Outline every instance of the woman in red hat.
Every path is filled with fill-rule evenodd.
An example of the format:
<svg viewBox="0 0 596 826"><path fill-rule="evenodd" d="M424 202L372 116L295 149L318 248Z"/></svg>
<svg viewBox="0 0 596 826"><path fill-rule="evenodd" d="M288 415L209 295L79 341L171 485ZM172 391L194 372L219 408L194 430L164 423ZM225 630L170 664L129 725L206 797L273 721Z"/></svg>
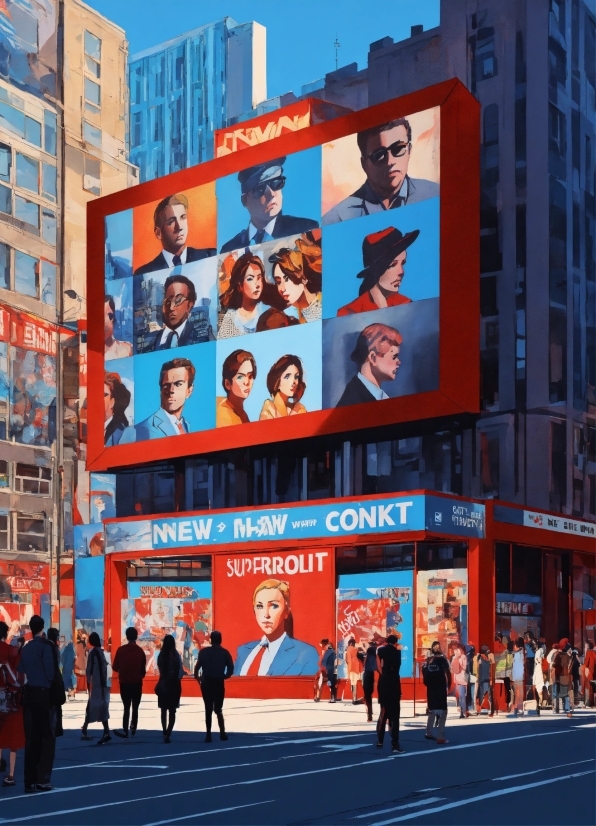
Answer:
<svg viewBox="0 0 596 826"><path fill-rule="evenodd" d="M410 303L412 300L400 293L401 284L405 275L405 267L408 247L417 239L420 231L414 230L404 235L396 228L390 227L382 231L370 234L363 239L363 258L364 268L357 277L363 279L359 292L359 297L338 310L337 315L342 316Z"/></svg>

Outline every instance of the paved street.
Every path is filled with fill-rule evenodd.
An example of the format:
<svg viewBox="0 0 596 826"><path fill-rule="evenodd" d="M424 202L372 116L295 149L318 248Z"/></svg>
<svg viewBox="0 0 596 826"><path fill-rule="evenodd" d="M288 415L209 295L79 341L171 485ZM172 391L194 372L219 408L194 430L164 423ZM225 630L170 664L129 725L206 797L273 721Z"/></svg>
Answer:
<svg viewBox="0 0 596 826"><path fill-rule="evenodd" d="M346 824L370 826L416 821L422 824L564 824L595 824L595 715L581 709L570 719L548 713L516 720L503 716L459 721L452 706L447 731L449 744L442 747L423 739L424 717L414 717L412 703L404 704L401 742L407 753L391 757L387 740L383 751L377 750L373 724L366 724L363 706L295 701L230 700L225 704L230 741L204 744L202 702L184 699L171 745L162 744L155 697L144 697L138 736L125 742L116 738L101 748L79 740L85 700L83 696L64 707L66 736L59 739L53 780L56 791L33 796L23 794L21 753L17 770L17 788L0 790L0 823L63 824L211 824ZM112 722L115 728L120 719L120 701L113 697ZM99 738L99 725L89 729Z"/></svg>

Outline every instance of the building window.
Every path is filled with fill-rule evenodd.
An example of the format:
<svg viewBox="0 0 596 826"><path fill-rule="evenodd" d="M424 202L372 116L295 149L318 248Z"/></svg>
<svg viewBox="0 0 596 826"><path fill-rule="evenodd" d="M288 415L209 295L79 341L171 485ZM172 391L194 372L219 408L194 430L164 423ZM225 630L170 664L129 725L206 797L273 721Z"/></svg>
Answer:
<svg viewBox="0 0 596 826"><path fill-rule="evenodd" d="M9 531L10 513L0 513L0 550L9 550Z"/></svg>
<svg viewBox="0 0 596 826"><path fill-rule="evenodd" d="M0 101L0 128L6 131L10 132L40 148L41 148L41 123L30 117L25 115L24 112L10 105L4 101Z"/></svg>
<svg viewBox="0 0 596 826"><path fill-rule="evenodd" d="M18 492L39 495L44 495L49 496L50 492L52 473L51 468L40 467L23 463L17 463L15 474L15 490Z"/></svg>
<svg viewBox="0 0 596 826"><path fill-rule="evenodd" d="M101 185L100 181L101 165L99 160L85 156L84 161L84 177L83 186L85 190L99 196L101 193Z"/></svg>
<svg viewBox="0 0 596 826"><path fill-rule="evenodd" d="M15 250L15 290L24 294L37 298L39 291L39 260L23 252Z"/></svg>
<svg viewBox="0 0 596 826"><path fill-rule="evenodd" d="M497 75L497 62L495 54L495 36L493 27L486 27L478 30L475 56L476 74L476 79L478 82L495 76Z"/></svg>
<svg viewBox="0 0 596 826"><path fill-rule="evenodd" d="M131 138L132 146L135 147L142 145L142 112L137 112L132 114L131 131Z"/></svg>
<svg viewBox="0 0 596 826"><path fill-rule="evenodd" d="M25 134L24 136L25 140L40 148L42 144L41 139L42 130L41 127L41 123L34 119L27 116L25 118Z"/></svg>
<svg viewBox="0 0 596 826"><path fill-rule="evenodd" d="M39 230L40 225L39 206L38 204L20 196L15 194L14 204L15 208L14 217Z"/></svg>
<svg viewBox="0 0 596 826"><path fill-rule="evenodd" d="M45 527L45 518L43 514L29 515L21 513L17 513L17 551L27 551L42 552L47 550L46 534Z"/></svg>
<svg viewBox="0 0 596 826"><path fill-rule="evenodd" d="M56 215L54 211L44 207L42 210L42 237L45 242L55 247L57 243L57 222Z"/></svg>
<svg viewBox="0 0 596 826"><path fill-rule="evenodd" d="M102 133L100 129L85 121L83 121L83 137L84 141L97 148L101 148L102 142Z"/></svg>
<svg viewBox="0 0 596 826"><path fill-rule="evenodd" d="M10 146L5 144L0 143L0 180L10 183L11 181L12 157L12 150Z"/></svg>
<svg viewBox="0 0 596 826"><path fill-rule="evenodd" d="M57 170L56 166L46 163L42 163L42 196L48 199L55 201L57 200Z"/></svg>
<svg viewBox="0 0 596 826"><path fill-rule="evenodd" d="M47 153L56 156L57 152L57 119L56 114L47 110L44 110L44 148Z"/></svg>
<svg viewBox="0 0 596 826"><path fill-rule="evenodd" d="M7 289L10 287L10 247L6 244L0 242L0 287Z"/></svg>
<svg viewBox="0 0 596 826"><path fill-rule="evenodd" d="M91 111L98 111L101 102L100 85L89 78L85 77L84 81L85 99L86 103L92 104Z"/></svg>
<svg viewBox="0 0 596 826"><path fill-rule="evenodd" d="M8 489L10 486L10 466L8 460L0 460L0 489Z"/></svg>
<svg viewBox="0 0 596 826"><path fill-rule="evenodd" d="M43 303L53 306L56 306L56 266L48 261L42 260L41 263L41 299Z"/></svg>
<svg viewBox="0 0 596 826"><path fill-rule="evenodd" d="M39 163L38 161L16 151L16 185L21 188L26 189L35 193L39 193Z"/></svg>
<svg viewBox="0 0 596 826"><path fill-rule="evenodd" d="M101 59L101 39L94 35L88 31L85 31L84 36L84 41L85 55L99 62Z"/></svg>
<svg viewBox="0 0 596 826"><path fill-rule="evenodd" d="M8 215L12 215L12 190L7 187L0 185L0 212Z"/></svg>

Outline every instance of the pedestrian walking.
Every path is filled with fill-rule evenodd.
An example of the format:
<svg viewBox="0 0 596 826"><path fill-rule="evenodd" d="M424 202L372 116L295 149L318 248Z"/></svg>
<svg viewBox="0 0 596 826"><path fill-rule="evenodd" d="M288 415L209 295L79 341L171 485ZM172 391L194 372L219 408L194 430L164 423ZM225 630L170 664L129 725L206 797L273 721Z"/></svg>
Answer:
<svg viewBox="0 0 596 826"><path fill-rule="evenodd" d="M460 711L460 719L467 717L467 689L469 680L468 667L468 662L463 647L456 645L453 650L451 662L451 669L456 691L456 701Z"/></svg>
<svg viewBox="0 0 596 826"><path fill-rule="evenodd" d="M594 707L594 685L596 666L596 651L594 641L588 640L583 664L584 676L584 687L585 685L584 696L586 707Z"/></svg>
<svg viewBox="0 0 596 826"><path fill-rule="evenodd" d="M357 696L358 690L358 686L361 682L362 664L359 659L355 639L350 637L347 645L345 657L348 678L351 690L352 700L352 704L355 705L360 702Z"/></svg>
<svg viewBox="0 0 596 826"><path fill-rule="evenodd" d="M325 674L325 678L330 690L330 703L335 703L337 695L337 674L336 653L332 643L326 638L321 641L323 652L321 661Z"/></svg>
<svg viewBox="0 0 596 826"><path fill-rule="evenodd" d="M56 737L63 736L64 732L63 727L63 722L62 707L66 701L66 692L62 673L60 667L60 634L58 628L50 627L47 632L47 639L53 645L52 654L53 652L55 672L53 680L50 688L50 698L51 712L55 719L55 733Z"/></svg>
<svg viewBox="0 0 596 826"><path fill-rule="evenodd" d="M322 690L322 688L326 680L326 671L323 665L323 661L327 647L328 640L323 640L320 642L321 652L319 658L319 669L315 675L313 688L314 692L314 702L320 702Z"/></svg>
<svg viewBox="0 0 596 826"><path fill-rule="evenodd" d="M134 736L138 726L138 713L142 695L143 680L146 674L146 658L144 650L137 644L138 632L136 628L131 626L126 629L125 635L128 642L117 649L112 669L118 674L119 678L120 695L123 703L123 718L122 729L113 731L116 736L126 739L129 735L129 723L130 725L130 735Z"/></svg>
<svg viewBox="0 0 596 826"><path fill-rule="evenodd" d="M524 712L525 684L525 645L523 637L519 637L514 641L513 648L513 654L512 677L514 699L513 702L513 714L516 718L519 715L523 716Z"/></svg>
<svg viewBox="0 0 596 826"><path fill-rule="evenodd" d="M22 649L18 670L25 675L27 681L23 691L23 704L25 739L24 781L26 794L38 791L51 791L53 787L50 782L55 753L55 734L56 718L50 702L50 689L55 673L54 657L51 646L45 638L43 631L45 624L43 618L38 615L32 615L29 625L33 638Z"/></svg>
<svg viewBox="0 0 596 826"><path fill-rule="evenodd" d="M555 675L554 660L559 651L559 644L555 642L547 656L547 661L549 668L549 679L551 698L552 709L553 713L559 713L560 703L558 691L560 688Z"/></svg>
<svg viewBox="0 0 596 826"><path fill-rule="evenodd" d="M482 645L477 658L478 688L477 705L478 714L481 712L485 697L488 699L489 715L491 718L495 714L494 691L494 674L495 668L494 659L491 653L488 645Z"/></svg>
<svg viewBox="0 0 596 826"><path fill-rule="evenodd" d="M103 727L103 734L96 744L100 747L112 739L109 728L109 712L110 690L108 686L108 665L101 646L101 640L97 632L92 632L89 636L89 643L91 647L87 660L86 676L89 698L87 704L85 718L81 733L81 740L90 740L94 739L87 733L89 723L100 722Z"/></svg>
<svg viewBox="0 0 596 826"><path fill-rule="evenodd" d="M377 648L375 643L372 641L367 649L365 657L363 676L363 689L367 713L367 721L371 723L373 719L372 702L375 684L375 674L378 674L376 657L377 653Z"/></svg>
<svg viewBox="0 0 596 826"><path fill-rule="evenodd" d="M4 675L5 688L11 692L11 698L12 702L0 716L0 768L2 772L6 767L6 762L2 757L2 749L9 749L8 774L3 778L2 786L11 787L15 785L14 775L18 750L25 748L25 737L23 707L21 701L21 691L17 674L22 647L10 645L6 642L9 629L5 622L0 621L0 670Z"/></svg>
<svg viewBox="0 0 596 826"><path fill-rule="evenodd" d="M68 700L75 699L76 693L76 677L74 672L75 664L75 651L73 643L70 639L62 649L61 656L62 675Z"/></svg>
<svg viewBox="0 0 596 826"><path fill-rule="evenodd" d="M544 700L545 683L543 666L544 656L544 650L538 643L534 643L534 668L532 676L532 681L534 697L536 702L536 711L539 716Z"/></svg>
<svg viewBox="0 0 596 826"><path fill-rule="evenodd" d="M77 690L80 689L81 685L85 688L87 687L87 680L86 675L88 654L87 639L87 634L83 631L78 631L77 642L75 649L75 665L74 669L75 673L75 678Z"/></svg>
<svg viewBox="0 0 596 826"><path fill-rule="evenodd" d="M579 652L575 649L571 649L570 653L571 659L570 669L572 693L571 697L573 706L578 707L580 703L580 681L581 663L579 657Z"/></svg>
<svg viewBox="0 0 596 826"><path fill-rule="evenodd" d="M222 633L215 630L210 633L211 647L201 648L194 671L194 676L199 681L204 702L206 731L205 742L212 743L212 716L215 711L220 733L220 740L224 741L228 740L223 713L223 706L225 695L225 680L229 679L234 673L234 666L232 657L229 651L222 646Z"/></svg>
<svg viewBox="0 0 596 826"><path fill-rule="evenodd" d="M439 642L435 641L431 648L431 654L422 668L423 682L427 690L427 722L425 738L429 740L434 740L441 745L448 743L444 736L447 713L447 696L451 688L452 680L451 670L447 658L442 654ZM432 733L435 726L437 727L437 737Z"/></svg>
<svg viewBox="0 0 596 826"><path fill-rule="evenodd" d="M570 692L573 688L572 684L571 669L572 662L570 653L571 649L568 638L564 638L559 641L558 647L559 649L553 660L553 666L554 678L557 688L557 707L556 714L559 710L559 700L562 701L564 714L565 712L570 719L572 716L572 708L570 698Z"/></svg>
<svg viewBox="0 0 596 826"><path fill-rule="evenodd" d="M469 678L466 695L466 716L469 717L472 712L475 711L475 700L477 684L477 667L476 650L474 644L468 644L465 648L465 652L467 660L467 669Z"/></svg>
<svg viewBox="0 0 596 826"><path fill-rule="evenodd" d="M386 724L391 726L392 753L404 753L399 741L400 704L401 698L400 670L401 664L401 651L397 648L398 638L394 635L389 635L385 645L377 649L377 667L380 675L378 685L378 694L381 707L377 727L377 748L383 748Z"/></svg>
<svg viewBox="0 0 596 826"><path fill-rule="evenodd" d="M180 704L181 692L181 679L184 673L181 657L176 649L175 638L168 633L163 639L162 648L157 660L159 679L155 689L158 699L158 706L161 711L161 720L164 743L170 743L176 717L176 712Z"/></svg>

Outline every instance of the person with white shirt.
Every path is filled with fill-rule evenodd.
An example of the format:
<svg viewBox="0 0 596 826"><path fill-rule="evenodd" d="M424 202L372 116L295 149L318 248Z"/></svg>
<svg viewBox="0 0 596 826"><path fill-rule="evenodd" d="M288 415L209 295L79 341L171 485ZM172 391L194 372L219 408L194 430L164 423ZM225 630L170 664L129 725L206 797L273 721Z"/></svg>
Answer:
<svg viewBox="0 0 596 826"><path fill-rule="evenodd" d="M403 338L396 329L382 323L375 323L364 328L358 337L351 359L358 368L358 373L350 379L336 407L382 400L389 398L388 394L382 389L381 383L394 380L400 365L399 353Z"/></svg>
<svg viewBox="0 0 596 826"><path fill-rule="evenodd" d="M166 197L159 202L154 213L154 234L162 246L162 251L151 261L135 270L133 275L141 276L151 272L170 269L215 255L217 250L213 248L198 249L187 246L189 226L188 221L188 199L184 194L178 193Z"/></svg>
<svg viewBox="0 0 596 826"><path fill-rule="evenodd" d="M267 579L258 585L253 595L253 607L256 621L264 635L259 639L239 646L234 669L239 676L284 676L315 675L319 669L319 656L315 647L307 643L293 638L288 632L292 625L290 601L290 588L287 582L276 579Z"/></svg>
<svg viewBox="0 0 596 826"><path fill-rule="evenodd" d="M200 342L195 333L195 329L191 316L192 311L197 300L197 294L193 282L185 275L173 274L166 279L164 286L164 296L162 304L162 318L164 326L152 334L151 339L143 349L144 352L171 349ZM209 339L214 340L213 331L210 329Z"/></svg>
<svg viewBox="0 0 596 826"><path fill-rule="evenodd" d="M161 400L161 405L160 409L136 425L128 427L122 435L120 443L128 443L167 436L183 435L190 432L190 427L183 415L184 404L193 392L196 371L192 363L187 358L177 358L165 363L161 368L159 381Z"/></svg>
<svg viewBox="0 0 596 826"><path fill-rule="evenodd" d="M241 203L248 211L250 218L248 226L221 247L220 253L228 252L306 232L319 227L316 220L291 216L282 214L283 198L282 191L286 183L286 177L282 172L287 157L281 157L249 168L238 173L238 178L241 188Z"/></svg>
<svg viewBox="0 0 596 826"><path fill-rule="evenodd" d="M131 343L119 340L114 337L115 318L116 311L114 298L110 295L105 295L104 302L104 337L105 341L104 348L104 356L105 360L129 357L133 355L133 348Z"/></svg>

